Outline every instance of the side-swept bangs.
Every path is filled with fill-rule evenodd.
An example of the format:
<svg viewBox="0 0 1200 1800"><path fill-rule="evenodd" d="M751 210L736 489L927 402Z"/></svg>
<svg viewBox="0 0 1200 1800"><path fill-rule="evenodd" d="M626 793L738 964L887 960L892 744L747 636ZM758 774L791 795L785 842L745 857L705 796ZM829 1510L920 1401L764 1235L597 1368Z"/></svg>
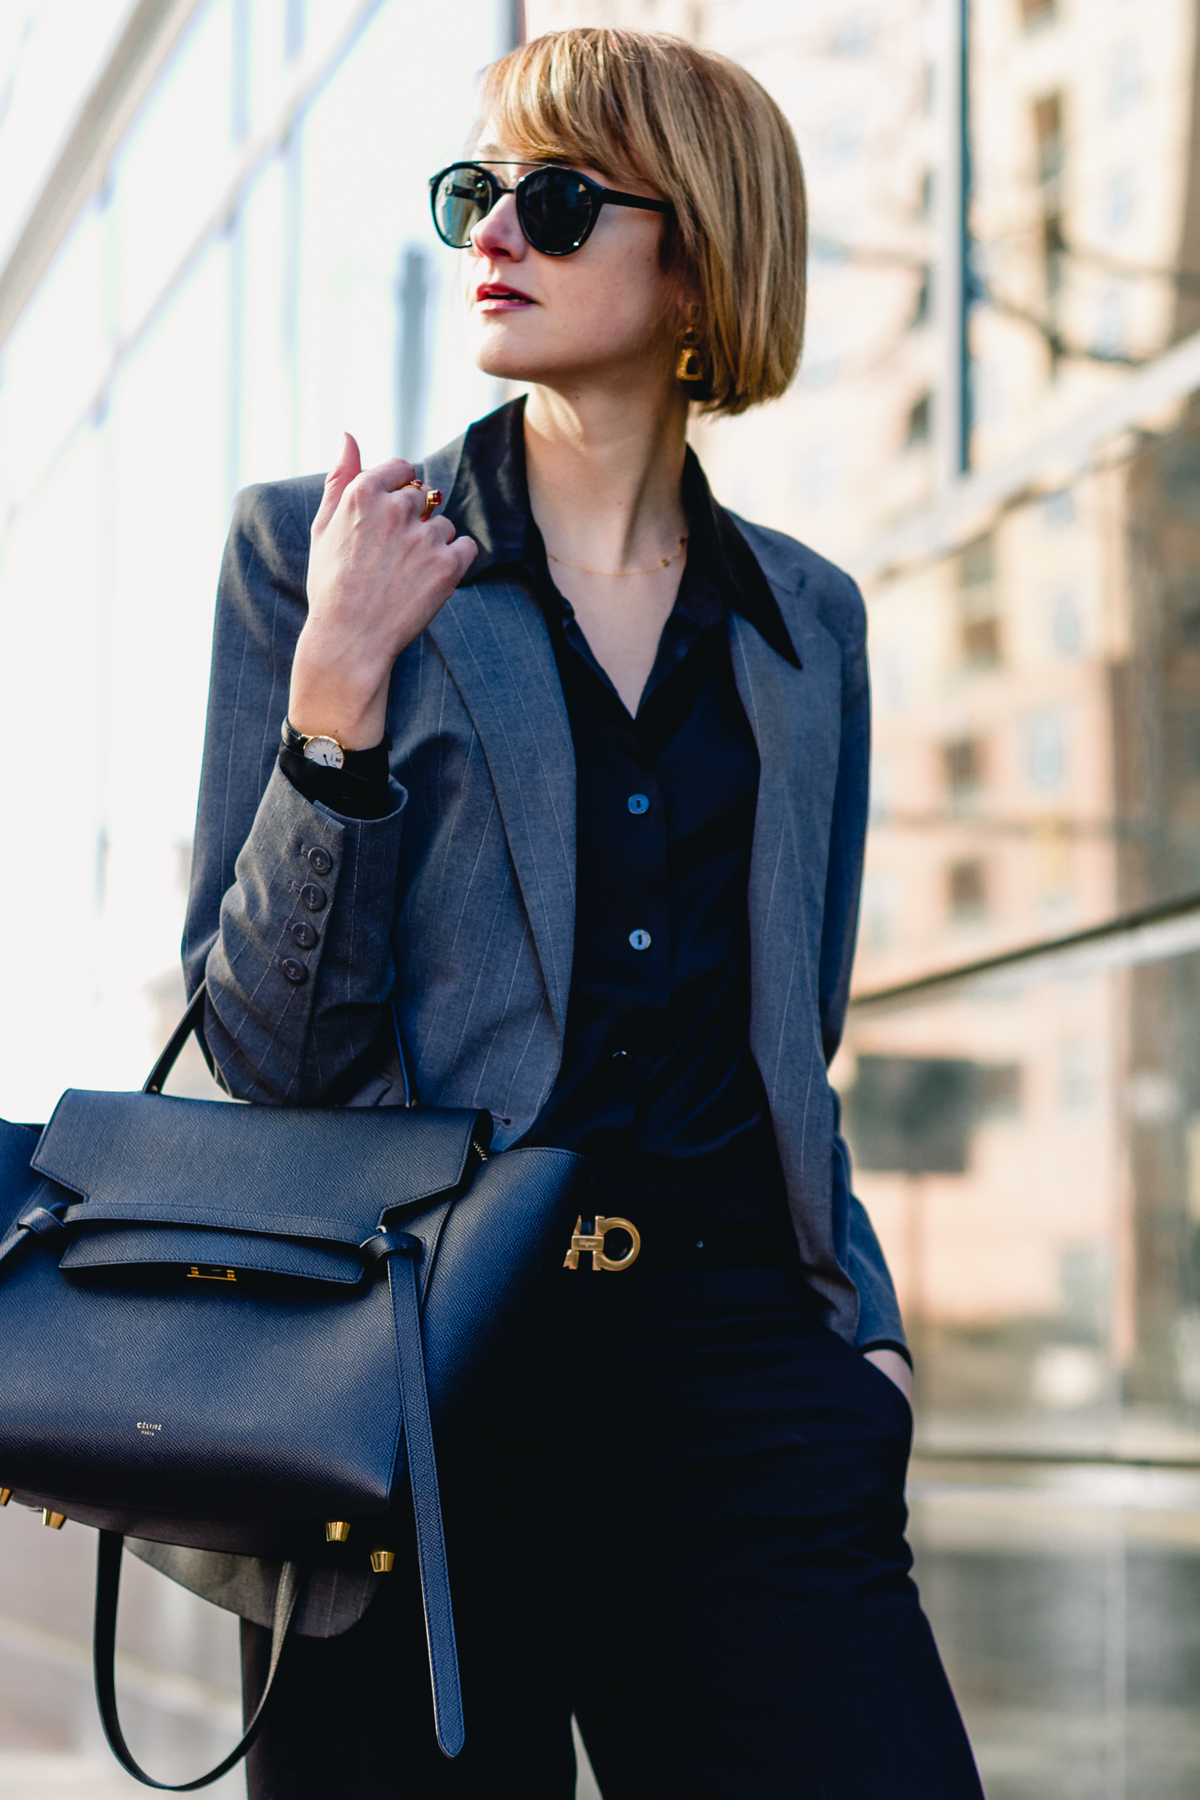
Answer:
<svg viewBox="0 0 1200 1800"><path fill-rule="evenodd" d="M552 32L520 46L484 72L481 115L488 132L523 156L594 167L613 182L641 179L673 203L676 217L664 229L663 254L668 266L675 264L699 297L703 381L687 386L706 412L735 413L784 393L795 373L802 348L805 305L806 210L803 175L793 132L778 106L751 75L732 61L673 36L625 29L587 28Z"/></svg>

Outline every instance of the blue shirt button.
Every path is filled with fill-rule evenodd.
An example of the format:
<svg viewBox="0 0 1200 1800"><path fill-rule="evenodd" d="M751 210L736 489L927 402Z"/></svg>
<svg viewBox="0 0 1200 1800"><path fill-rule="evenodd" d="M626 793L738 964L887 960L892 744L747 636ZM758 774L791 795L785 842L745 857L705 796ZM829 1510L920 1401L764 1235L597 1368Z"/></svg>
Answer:
<svg viewBox="0 0 1200 1800"><path fill-rule="evenodd" d="M639 928L630 932L628 940L631 946L637 951L643 951L649 948L652 941L650 933L644 929Z"/></svg>
<svg viewBox="0 0 1200 1800"><path fill-rule="evenodd" d="M627 803L628 811L635 816L639 816L648 812L650 808L649 798L643 793L635 793L629 796Z"/></svg>

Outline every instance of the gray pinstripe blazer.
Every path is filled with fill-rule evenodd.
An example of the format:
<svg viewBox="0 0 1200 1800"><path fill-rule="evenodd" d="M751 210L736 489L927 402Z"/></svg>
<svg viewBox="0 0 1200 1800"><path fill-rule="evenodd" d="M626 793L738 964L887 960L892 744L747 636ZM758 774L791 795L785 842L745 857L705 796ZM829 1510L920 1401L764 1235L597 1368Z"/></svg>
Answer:
<svg viewBox="0 0 1200 1800"><path fill-rule="evenodd" d="M381 821L348 820L302 798L275 765L295 643L304 619L309 529L323 490L319 475L250 489L238 498L219 588L208 723L184 953L189 992L208 977L205 1037L220 1080L233 1095L269 1104L399 1104L398 1060L382 1029L393 992L419 1094L427 1104L489 1108L501 1150L519 1141L545 1105L559 1068L572 963L575 865L575 773L571 735L548 631L535 595L503 573L459 589L394 667L388 711L395 810ZM736 612L729 619L734 676L759 749L761 769L749 888L752 971L751 1048L764 1079L802 1262L833 1329L851 1343L904 1339L895 1293L869 1219L853 1195L826 1066L840 1039L853 953L867 809L869 719L864 606L850 579L800 543L737 519L773 590L803 666L793 668ZM424 478L450 495L463 440L431 457ZM288 927L301 916L318 928L315 948L298 953ZM321 911L306 911L299 892L315 880L327 897ZM284 958L308 965L300 985L283 974ZM312 849L326 852L329 872L313 877Z"/></svg>

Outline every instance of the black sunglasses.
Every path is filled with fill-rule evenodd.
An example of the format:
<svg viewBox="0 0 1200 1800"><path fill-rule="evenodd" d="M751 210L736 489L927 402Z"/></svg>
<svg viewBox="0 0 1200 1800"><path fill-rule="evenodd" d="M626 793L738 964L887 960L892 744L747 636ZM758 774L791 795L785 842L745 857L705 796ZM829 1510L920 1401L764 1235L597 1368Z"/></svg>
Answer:
<svg viewBox="0 0 1200 1800"><path fill-rule="evenodd" d="M452 163L430 179L431 201L434 224L442 240L451 247L467 248L471 233L507 192L515 193L518 222L529 245L546 256L564 256L579 250L589 237L604 205L616 205L664 213L673 211L670 203L612 190L571 169L557 165L542 165L520 179L512 190L503 187L489 169L477 163ZM521 163L498 163L494 166L521 167Z"/></svg>

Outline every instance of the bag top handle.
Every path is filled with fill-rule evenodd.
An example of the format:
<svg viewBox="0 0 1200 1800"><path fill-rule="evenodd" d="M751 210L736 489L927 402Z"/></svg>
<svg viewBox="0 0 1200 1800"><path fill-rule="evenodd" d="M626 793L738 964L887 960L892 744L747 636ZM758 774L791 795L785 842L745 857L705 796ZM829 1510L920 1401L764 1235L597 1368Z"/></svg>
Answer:
<svg viewBox="0 0 1200 1800"><path fill-rule="evenodd" d="M189 1035L195 1030L199 1033L202 1022L207 992L206 983L202 981L190 1001L183 1015L153 1067L141 1091L147 1094L159 1094L167 1080Z"/></svg>
<svg viewBox="0 0 1200 1800"><path fill-rule="evenodd" d="M193 995L185 1011L143 1085L142 1092L146 1094L160 1094L190 1034L195 1030L199 1042L201 1038L207 990L206 982L202 981ZM390 1007L404 1095L404 1106L409 1109L418 1105L416 1090L411 1078L394 998Z"/></svg>

